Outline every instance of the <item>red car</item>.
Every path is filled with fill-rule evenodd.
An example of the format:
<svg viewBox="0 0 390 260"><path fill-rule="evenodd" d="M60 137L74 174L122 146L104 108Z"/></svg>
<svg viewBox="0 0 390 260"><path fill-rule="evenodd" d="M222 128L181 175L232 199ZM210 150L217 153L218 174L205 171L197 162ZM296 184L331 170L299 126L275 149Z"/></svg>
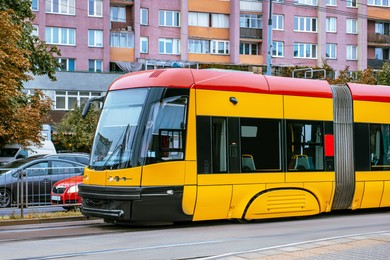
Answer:
<svg viewBox="0 0 390 260"><path fill-rule="evenodd" d="M71 209L81 205L81 199L78 195L78 184L83 183L83 175L75 176L56 182L53 186L51 192L51 205L60 205L66 209Z"/></svg>

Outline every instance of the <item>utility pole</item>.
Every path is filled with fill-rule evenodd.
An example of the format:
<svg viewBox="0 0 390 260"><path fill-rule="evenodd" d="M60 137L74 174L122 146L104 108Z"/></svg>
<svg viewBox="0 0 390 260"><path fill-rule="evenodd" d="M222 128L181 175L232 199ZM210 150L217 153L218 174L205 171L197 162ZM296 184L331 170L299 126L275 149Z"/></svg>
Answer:
<svg viewBox="0 0 390 260"><path fill-rule="evenodd" d="M272 11L272 1L274 0L269 0L269 9L268 28L268 38L267 45L268 49L267 56L267 71L266 75L271 75L271 68L272 50Z"/></svg>

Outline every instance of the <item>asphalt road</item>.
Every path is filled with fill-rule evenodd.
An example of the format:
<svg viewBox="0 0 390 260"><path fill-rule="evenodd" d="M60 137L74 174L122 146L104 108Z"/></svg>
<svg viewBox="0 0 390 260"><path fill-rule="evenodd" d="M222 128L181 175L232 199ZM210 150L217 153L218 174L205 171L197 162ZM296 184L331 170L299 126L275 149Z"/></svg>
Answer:
<svg viewBox="0 0 390 260"><path fill-rule="evenodd" d="M256 250L326 239L335 239L347 236L354 236L365 235L378 232L390 232L390 210L383 210L348 212L339 212L331 214L324 214L307 218L259 221L245 224L239 224L228 221L216 221L154 226L113 226L97 220L37 224L31 225L3 226L0 230L0 259L114 259L183 259L222 258Z"/></svg>

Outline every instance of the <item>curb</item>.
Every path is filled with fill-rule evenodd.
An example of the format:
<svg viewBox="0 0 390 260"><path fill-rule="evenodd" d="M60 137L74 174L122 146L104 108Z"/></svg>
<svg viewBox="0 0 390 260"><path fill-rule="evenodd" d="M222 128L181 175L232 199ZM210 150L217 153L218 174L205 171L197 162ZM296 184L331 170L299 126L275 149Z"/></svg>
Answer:
<svg viewBox="0 0 390 260"><path fill-rule="evenodd" d="M22 225L33 224L55 223L58 222L78 221L85 221L95 219L90 217L82 216L76 216L74 217L68 217L48 218L43 218L29 219L11 220L7 220L1 221L0 219L0 226Z"/></svg>

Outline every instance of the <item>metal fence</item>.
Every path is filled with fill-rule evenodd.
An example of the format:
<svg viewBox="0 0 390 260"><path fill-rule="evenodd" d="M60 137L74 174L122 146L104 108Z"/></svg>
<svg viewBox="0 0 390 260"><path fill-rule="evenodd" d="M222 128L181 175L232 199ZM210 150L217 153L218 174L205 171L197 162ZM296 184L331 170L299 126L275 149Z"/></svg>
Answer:
<svg viewBox="0 0 390 260"><path fill-rule="evenodd" d="M84 167L44 167L40 168L36 167L22 170L18 169L14 169L0 168L0 217L18 212L22 217L26 209L41 207L50 208L57 208L58 210L69 209L79 206L81 201L78 195L78 184L82 182ZM49 209L51 212L53 209ZM57 182L62 181L62 183Z"/></svg>

